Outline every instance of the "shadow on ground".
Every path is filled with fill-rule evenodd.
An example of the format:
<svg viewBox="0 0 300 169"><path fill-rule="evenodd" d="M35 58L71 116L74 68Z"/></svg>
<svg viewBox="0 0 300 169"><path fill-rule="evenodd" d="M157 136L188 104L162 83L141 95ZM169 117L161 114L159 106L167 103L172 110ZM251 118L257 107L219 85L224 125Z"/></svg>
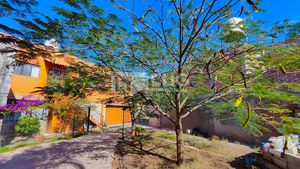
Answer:
<svg viewBox="0 0 300 169"><path fill-rule="evenodd" d="M80 169L91 168L110 168L111 164L111 160L108 160L113 153L117 142L117 140L120 135L117 133L107 133L105 134L95 134L81 137L68 141L61 142L53 144L34 147L27 149L20 153L10 156L6 154L4 158L0 158L0 169L33 169L70 168Z"/></svg>
<svg viewBox="0 0 300 169"><path fill-rule="evenodd" d="M119 140L119 141L116 147L115 158L113 162L113 167L117 169L138 168L178 168L175 161L176 157L176 153L175 144L171 143L164 142L154 139L144 137L140 140L133 141L133 140L129 138L125 138L125 140ZM223 156L216 156L213 154L206 152L202 152L186 148L185 151L185 160L184 164L179 168L194 168L198 169L215 168L229 168L244 169L253 167L263 169L262 165L257 162L259 162L258 158L260 158L258 153L252 153L246 154L242 156L237 157Z"/></svg>
<svg viewBox="0 0 300 169"><path fill-rule="evenodd" d="M258 153L253 153L255 152L238 157L237 157L233 160L229 162L230 166L236 169L245 169L249 168L250 169L254 168L261 169L267 169L262 162L262 155Z"/></svg>
<svg viewBox="0 0 300 169"><path fill-rule="evenodd" d="M138 140L132 141L132 139L130 138L126 138L123 140L119 140L117 145L116 148L115 154L117 155L115 160L113 164L114 168L120 169L131 168L129 167L138 168L147 168L151 167L152 164L142 162L144 158L151 158L151 160L155 163L160 163L161 168L165 168L176 164L176 161L172 158L162 155L162 153L157 153L156 150L161 149L166 149L170 148L173 144L169 143L157 145L152 145L151 148L145 145L145 140L149 139L153 139L151 138L146 136L142 136L142 140ZM149 160L144 160L146 161L150 160L148 159Z"/></svg>

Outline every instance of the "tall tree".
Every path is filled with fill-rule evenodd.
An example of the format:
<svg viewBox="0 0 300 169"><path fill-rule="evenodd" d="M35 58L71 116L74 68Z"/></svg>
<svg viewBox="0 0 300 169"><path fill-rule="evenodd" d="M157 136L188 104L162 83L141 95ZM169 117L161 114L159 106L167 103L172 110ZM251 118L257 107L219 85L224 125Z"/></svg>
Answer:
<svg viewBox="0 0 300 169"><path fill-rule="evenodd" d="M259 62L255 66L248 63L252 56L261 56L264 46L268 41L267 33L263 28L260 21L253 21L250 15L252 11L260 11L256 4L250 0L230 0L226 1L208 0L195 1L191 0L163 0L140 4L135 1L121 1L113 0L112 4L120 10L121 15L127 16L128 22L118 18L117 14L108 14L94 1L62 0L71 8L53 7L62 20L52 20L51 24L57 24L61 30L51 30L44 19L35 18L35 22L29 21L20 21L27 27L31 29L30 36L38 39L51 36L58 39L69 52L94 62L99 66L105 66L126 84L131 86L133 92L137 93L153 110L166 118L173 124L176 135L177 157L177 164L183 163L183 133L182 120L202 106L206 106L215 101L235 102L241 113L234 114L241 120L239 124L249 131L259 131L263 122L258 114L254 112L250 101L246 99L248 90L264 72L268 70L269 65ZM144 81L137 82L137 79L150 79L154 82L152 86ZM134 6L143 6L136 12Z"/></svg>
<svg viewBox="0 0 300 169"><path fill-rule="evenodd" d="M4 36L1 33L0 38L0 45L1 43L0 52L0 105L6 104L9 91L10 87L10 77L13 71L12 65L15 63L14 60L16 55L17 49L17 44L15 39ZM31 7L38 5L38 2L35 0L2 0L0 3L0 18L25 18L29 15L33 14L34 12ZM10 34L14 35L23 36L24 34L19 30L6 24L0 23L0 31L4 31Z"/></svg>
<svg viewBox="0 0 300 169"><path fill-rule="evenodd" d="M38 5L38 1L36 0L2 0L0 3L0 18L11 18L15 19L20 18L24 18L28 17L33 14L37 12L38 11L33 10L33 7ZM17 29L6 24L0 23L0 30L6 31L7 33L17 35L25 35L19 30L17 30Z"/></svg>

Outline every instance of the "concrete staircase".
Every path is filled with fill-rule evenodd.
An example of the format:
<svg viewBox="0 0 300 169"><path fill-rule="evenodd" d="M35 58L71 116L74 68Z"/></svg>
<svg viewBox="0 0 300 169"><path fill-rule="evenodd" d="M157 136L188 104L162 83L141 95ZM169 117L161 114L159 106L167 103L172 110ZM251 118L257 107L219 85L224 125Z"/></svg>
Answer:
<svg viewBox="0 0 300 169"><path fill-rule="evenodd" d="M101 104L91 104L90 120L93 123L98 127L100 128L102 127L101 122Z"/></svg>

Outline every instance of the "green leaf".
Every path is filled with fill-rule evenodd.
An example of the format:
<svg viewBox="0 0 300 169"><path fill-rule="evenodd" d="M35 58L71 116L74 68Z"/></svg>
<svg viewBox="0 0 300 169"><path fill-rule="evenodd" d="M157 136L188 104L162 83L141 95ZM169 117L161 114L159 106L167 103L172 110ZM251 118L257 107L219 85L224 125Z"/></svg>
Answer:
<svg viewBox="0 0 300 169"><path fill-rule="evenodd" d="M246 102L247 106L247 118L244 124L243 123L243 128L245 128L248 124L250 122L251 116L251 106L249 102Z"/></svg>
<svg viewBox="0 0 300 169"><path fill-rule="evenodd" d="M239 98L238 98L235 103L235 107L239 107L243 100L243 96Z"/></svg>
<svg viewBox="0 0 300 169"><path fill-rule="evenodd" d="M282 65L279 65L279 69L281 72L281 74L282 72L285 76L287 73L285 69Z"/></svg>

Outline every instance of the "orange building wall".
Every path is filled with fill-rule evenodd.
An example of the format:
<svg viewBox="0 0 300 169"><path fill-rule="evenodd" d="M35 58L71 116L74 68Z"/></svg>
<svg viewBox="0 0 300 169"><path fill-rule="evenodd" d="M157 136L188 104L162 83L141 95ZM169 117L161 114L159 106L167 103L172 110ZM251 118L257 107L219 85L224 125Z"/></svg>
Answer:
<svg viewBox="0 0 300 169"><path fill-rule="evenodd" d="M34 78L27 76L15 74L12 75L11 80L11 92L17 99L21 97L30 95L39 96L39 94L33 92L37 90L36 87L41 87L46 85L48 76L48 67L47 67L45 62L42 58L38 58L36 63L39 63L36 65L40 66L40 73L38 78Z"/></svg>
<svg viewBox="0 0 300 169"><path fill-rule="evenodd" d="M108 125L121 124L123 121L123 112L122 107L115 107L107 106L106 109L105 120L107 124ZM124 122L126 123L130 122L131 119L130 112L128 109L124 111Z"/></svg>
<svg viewBox="0 0 300 169"><path fill-rule="evenodd" d="M36 59L29 62L29 63L40 66L40 73L38 78L34 78L27 76L13 74L11 78L11 94L17 99L26 96L33 96L33 98L38 97L43 97L39 94L33 92L39 89L36 87L43 87L47 84L48 76L49 69L52 69L53 67L61 69L63 71L65 67L57 64L53 64L41 57ZM104 103L111 98L118 103L123 101L121 93L110 91L105 92L94 92L89 96L87 97L86 101L97 102L101 102L103 106L102 105L101 112L103 117L105 111L105 120L108 125L118 124L122 124L123 120L123 111L121 106L117 107L107 106L104 112ZM47 130L48 133L54 133L59 131L62 125L60 121L56 116L56 115L49 111ZM126 123L130 122L130 118L131 118L129 110L124 111L124 122ZM69 126L64 129L63 128L63 132L71 132L71 125L66 124L63 126ZM116 97L119 100L115 100Z"/></svg>
<svg viewBox="0 0 300 169"><path fill-rule="evenodd" d="M72 129L73 121L69 120L71 121L66 122L63 124L61 120L59 120L57 116L53 110L50 110L48 116L47 133L53 134L54 133L61 133L59 132L67 133L72 132ZM76 130L77 131L83 131L84 129L84 127L82 126L78 126Z"/></svg>
<svg viewBox="0 0 300 169"><path fill-rule="evenodd" d="M47 129L47 133L52 133L50 134L60 132L61 124L60 120L58 119L56 115L55 116L53 110L50 110L48 116L48 122ZM67 130L66 132L68 132Z"/></svg>
<svg viewBox="0 0 300 169"><path fill-rule="evenodd" d="M48 79L48 74L49 70L55 67L63 71L65 69L64 67L59 65L55 65L46 61L41 57L40 57L30 62L36 65L40 66L40 73L38 78L33 78L33 77L15 74L12 75L11 80L11 94L12 94L18 99L24 96L28 96L28 95L41 97L39 93L35 93L36 90L38 90L37 87L42 87L46 86Z"/></svg>

